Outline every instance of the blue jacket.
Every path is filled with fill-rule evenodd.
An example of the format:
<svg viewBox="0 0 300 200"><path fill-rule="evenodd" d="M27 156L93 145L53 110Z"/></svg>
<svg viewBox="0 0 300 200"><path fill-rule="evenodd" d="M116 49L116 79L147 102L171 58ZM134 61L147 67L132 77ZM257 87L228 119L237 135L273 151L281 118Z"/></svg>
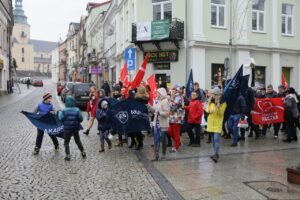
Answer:
<svg viewBox="0 0 300 200"><path fill-rule="evenodd" d="M59 121L60 121L63 123L64 127L63 131L66 132L78 132L80 129L80 124L83 120L82 112L81 112L79 108L75 107L75 100L73 96L68 96L66 100L66 108L59 112L58 117Z"/></svg>
<svg viewBox="0 0 300 200"><path fill-rule="evenodd" d="M238 98L233 107L232 114L240 114L245 115L246 113L247 108L246 101L244 97L245 96L239 95Z"/></svg>
<svg viewBox="0 0 300 200"><path fill-rule="evenodd" d="M100 109L98 108L96 115L96 117L98 121L98 130L104 131L109 130L111 129L110 122L108 116L108 109Z"/></svg>
<svg viewBox="0 0 300 200"><path fill-rule="evenodd" d="M39 103L37 108L36 110L37 114L42 115L44 115L54 110L53 105L50 103L46 103L43 101Z"/></svg>

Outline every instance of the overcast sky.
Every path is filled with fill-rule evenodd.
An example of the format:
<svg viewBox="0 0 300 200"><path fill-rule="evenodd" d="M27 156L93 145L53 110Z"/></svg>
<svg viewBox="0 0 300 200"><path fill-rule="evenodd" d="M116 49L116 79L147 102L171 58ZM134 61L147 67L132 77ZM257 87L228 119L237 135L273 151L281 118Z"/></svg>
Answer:
<svg viewBox="0 0 300 200"><path fill-rule="evenodd" d="M28 18L28 22L31 26L31 39L35 39L51 41L58 41L60 36L64 39L67 33L69 22L80 22L80 15L87 15L86 8L88 2L98 2L100 3L106 0L23 0L23 6L25 14Z"/></svg>

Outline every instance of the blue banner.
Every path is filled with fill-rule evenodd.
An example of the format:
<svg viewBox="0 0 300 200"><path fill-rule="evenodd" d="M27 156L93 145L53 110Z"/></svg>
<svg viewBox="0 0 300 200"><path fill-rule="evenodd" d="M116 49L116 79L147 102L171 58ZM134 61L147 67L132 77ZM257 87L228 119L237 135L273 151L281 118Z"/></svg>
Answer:
<svg viewBox="0 0 300 200"><path fill-rule="evenodd" d="M110 120L113 125L112 127L114 131L118 132L119 133L127 133L144 131L148 131L150 126L149 121L148 114L148 110L146 105L136 101L130 100L126 101L121 101L116 104L109 109L109 113L108 113Z"/></svg>
<svg viewBox="0 0 300 200"><path fill-rule="evenodd" d="M39 115L35 113L25 112L27 111L21 111L21 113L25 115L34 126L39 129L50 135L52 135L63 138L63 126L58 120L56 116L50 113L49 113L45 115ZM81 127L80 125L80 129L83 129L82 125Z"/></svg>
<svg viewBox="0 0 300 200"><path fill-rule="evenodd" d="M225 114L225 119L230 115L233 108L233 106L236 102L239 95L240 94L242 94L244 97L245 95L246 90L247 92L249 77L250 79L250 75L243 76L243 65L242 65L237 72L234 77L230 80L228 82L223 90L222 101L227 103L227 106Z"/></svg>
<svg viewBox="0 0 300 200"><path fill-rule="evenodd" d="M193 93L194 88L193 73L192 69L191 69L188 80L186 86L186 97L189 98L190 98L192 91Z"/></svg>

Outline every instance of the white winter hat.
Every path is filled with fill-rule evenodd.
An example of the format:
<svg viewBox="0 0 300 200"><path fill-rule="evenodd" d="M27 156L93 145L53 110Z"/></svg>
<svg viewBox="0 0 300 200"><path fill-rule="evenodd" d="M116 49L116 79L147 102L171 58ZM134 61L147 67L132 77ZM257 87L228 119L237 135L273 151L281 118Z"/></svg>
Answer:
<svg viewBox="0 0 300 200"><path fill-rule="evenodd" d="M216 95L220 95L221 93L221 91L219 87L215 87L212 91L213 94Z"/></svg>

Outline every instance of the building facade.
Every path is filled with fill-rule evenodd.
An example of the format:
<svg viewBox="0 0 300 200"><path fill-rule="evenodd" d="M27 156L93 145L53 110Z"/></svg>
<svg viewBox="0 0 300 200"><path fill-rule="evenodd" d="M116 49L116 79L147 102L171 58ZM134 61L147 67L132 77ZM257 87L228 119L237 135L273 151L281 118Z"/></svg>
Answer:
<svg viewBox="0 0 300 200"><path fill-rule="evenodd" d="M300 58L300 39L299 35L300 27L300 18L298 10L300 9L300 2L293 0L275 0L271 1L259 0L252 1L234 0L230 6L230 1L220 0L212 0L208 1L200 0L192 0L188 6L190 11L189 17L191 22L189 25L189 56L190 66L194 71L194 80L199 81L201 85L207 88L216 84L217 78L216 74L219 70L224 71L224 58L231 57L232 63L229 69L229 75L232 76L240 65L245 62L245 59L252 57L256 63L256 86L272 84L276 88L281 82L281 75L283 72L288 83L296 88L300 86L299 76ZM230 54L230 48L232 53Z"/></svg>
<svg viewBox="0 0 300 200"><path fill-rule="evenodd" d="M14 23L12 9L12 1L10 0L4 0L0 2L0 95L8 93L8 88L9 82L11 79L11 75L10 70L12 65L11 56L11 39L12 31Z"/></svg>
<svg viewBox="0 0 300 200"><path fill-rule="evenodd" d="M66 81L67 79L66 80L67 71L66 58L67 60L66 53L67 53L66 50L66 41L59 43L59 81Z"/></svg>
<svg viewBox="0 0 300 200"><path fill-rule="evenodd" d="M71 81L75 81L80 78L79 77L78 69L79 65L79 42L80 36L79 32L80 28L80 23L75 23L73 22L69 24L69 28L66 41L66 48L67 56L66 60L67 68L67 80Z"/></svg>
<svg viewBox="0 0 300 200"><path fill-rule="evenodd" d="M59 79L59 47L58 47L53 50L52 49L51 56L51 63L50 67L51 73L51 78L54 83L57 83Z"/></svg>

